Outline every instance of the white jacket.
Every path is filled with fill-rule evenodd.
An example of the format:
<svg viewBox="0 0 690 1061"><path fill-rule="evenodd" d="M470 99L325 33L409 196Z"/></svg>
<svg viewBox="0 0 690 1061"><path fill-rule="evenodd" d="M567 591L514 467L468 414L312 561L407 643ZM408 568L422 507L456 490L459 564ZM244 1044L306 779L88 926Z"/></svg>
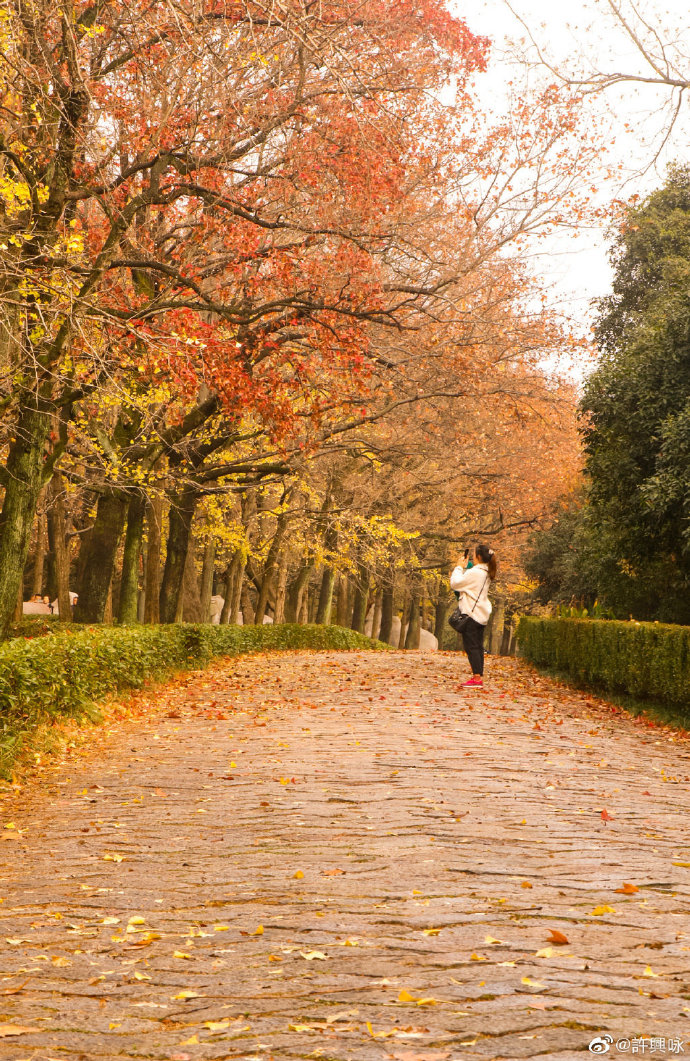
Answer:
<svg viewBox="0 0 690 1061"><path fill-rule="evenodd" d="M461 566L455 568L450 577L450 584L452 589L460 592L458 605L464 614L469 614L474 620L482 625L486 625L491 614L492 606L488 598L488 594L491 581L488 575L488 568L486 564L480 563L465 571Z"/></svg>

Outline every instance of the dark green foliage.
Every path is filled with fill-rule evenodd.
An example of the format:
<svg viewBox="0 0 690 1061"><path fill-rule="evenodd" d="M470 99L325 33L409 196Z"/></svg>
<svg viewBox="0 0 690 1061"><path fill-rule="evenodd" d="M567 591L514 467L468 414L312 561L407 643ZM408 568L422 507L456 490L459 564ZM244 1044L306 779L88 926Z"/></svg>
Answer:
<svg viewBox="0 0 690 1061"><path fill-rule="evenodd" d="M690 269L690 167L672 169L667 184L628 212L613 249L615 276L612 295L600 303L597 337L602 359L586 386L583 405L588 422L584 435L589 496L588 528L583 553L596 569L597 593L620 614L672 622L690 623Z"/></svg>
<svg viewBox="0 0 690 1061"><path fill-rule="evenodd" d="M614 693L627 694L639 700L651 700L678 710L686 718L690 718L690 627L650 623L523 617L518 628L518 639L521 655L537 665L562 672L578 682Z"/></svg>
<svg viewBox="0 0 690 1061"><path fill-rule="evenodd" d="M40 724L65 715L79 717L89 715L94 702L121 690L141 687L147 679L161 679L176 672L204 666L212 657L231 656L252 652L300 649L344 650L389 648L351 630L333 626L302 625L222 626L181 624L165 626L85 628L39 637L17 638L0 645L0 775L6 776L25 738Z"/></svg>
<svg viewBox="0 0 690 1061"><path fill-rule="evenodd" d="M559 506L549 527L534 532L530 537L523 561L525 571L529 578L538 582L534 597L541 603L557 603L562 604L576 602L581 606L591 609L597 597L597 573L587 534L587 515L583 503L583 498L578 495L563 501Z"/></svg>

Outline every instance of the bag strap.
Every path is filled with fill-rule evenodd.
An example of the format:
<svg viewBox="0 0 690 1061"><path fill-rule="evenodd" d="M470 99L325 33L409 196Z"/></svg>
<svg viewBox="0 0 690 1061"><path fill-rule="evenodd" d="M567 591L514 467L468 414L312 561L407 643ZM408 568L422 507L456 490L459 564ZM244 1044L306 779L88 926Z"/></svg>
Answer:
<svg viewBox="0 0 690 1061"><path fill-rule="evenodd" d="M474 605L469 614L471 615L475 609L480 598L488 581L489 578L488 571L481 589L479 593L475 599Z"/></svg>

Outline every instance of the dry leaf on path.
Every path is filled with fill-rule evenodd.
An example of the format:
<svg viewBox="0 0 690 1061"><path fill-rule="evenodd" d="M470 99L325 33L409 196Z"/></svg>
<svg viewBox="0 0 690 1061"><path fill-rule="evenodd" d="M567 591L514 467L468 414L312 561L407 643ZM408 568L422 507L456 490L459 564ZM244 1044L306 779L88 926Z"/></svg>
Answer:
<svg viewBox="0 0 690 1061"><path fill-rule="evenodd" d="M569 944L569 939L561 932L552 928L549 932L548 939L550 943L557 945L565 945Z"/></svg>
<svg viewBox="0 0 690 1061"><path fill-rule="evenodd" d="M17 1036L30 1033L36 1033L41 1031L37 1028L28 1027L6 1023L0 1024L0 1037L4 1037Z"/></svg>

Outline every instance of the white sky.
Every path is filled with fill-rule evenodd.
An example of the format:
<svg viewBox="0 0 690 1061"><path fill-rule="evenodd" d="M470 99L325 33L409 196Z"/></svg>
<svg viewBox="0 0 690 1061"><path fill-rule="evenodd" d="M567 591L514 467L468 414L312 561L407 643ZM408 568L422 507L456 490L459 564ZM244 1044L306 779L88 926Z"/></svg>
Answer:
<svg viewBox="0 0 690 1061"><path fill-rule="evenodd" d="M687 160L690 125L690 98L686 101L682 117L655 164L654 157L659 148L667 114L664 107L669 95L652 86L635 86L628 83L590 100L604 120L606 150L598 180L604 205L617 197L626 199L635 192L643 195L663 182L667 163L675 158ZM640 54L611 19L610 0L509 0L514 11L522 17L540 46L559 67L624 71L649 72ZM608 292L611 276L606 253L606 235L603 227L582 231L578 237L555 235L549 238L535 261L535 271L553 283L556 302L586 331L592 314L590 300ZM500 116L507 103L502 87L517 71L510 61L511 43L525 37L525 30L504 0L450 0L451 8L464 17L470 29L492 39L490 70L477 82L483 106ZM690 7L687 0L642 0L636 7L670 44L668 55L690 78ZM623 176L608 184L603 176L605 161L624 166ZM625 12L629 0L617 0Z"/></svg>

